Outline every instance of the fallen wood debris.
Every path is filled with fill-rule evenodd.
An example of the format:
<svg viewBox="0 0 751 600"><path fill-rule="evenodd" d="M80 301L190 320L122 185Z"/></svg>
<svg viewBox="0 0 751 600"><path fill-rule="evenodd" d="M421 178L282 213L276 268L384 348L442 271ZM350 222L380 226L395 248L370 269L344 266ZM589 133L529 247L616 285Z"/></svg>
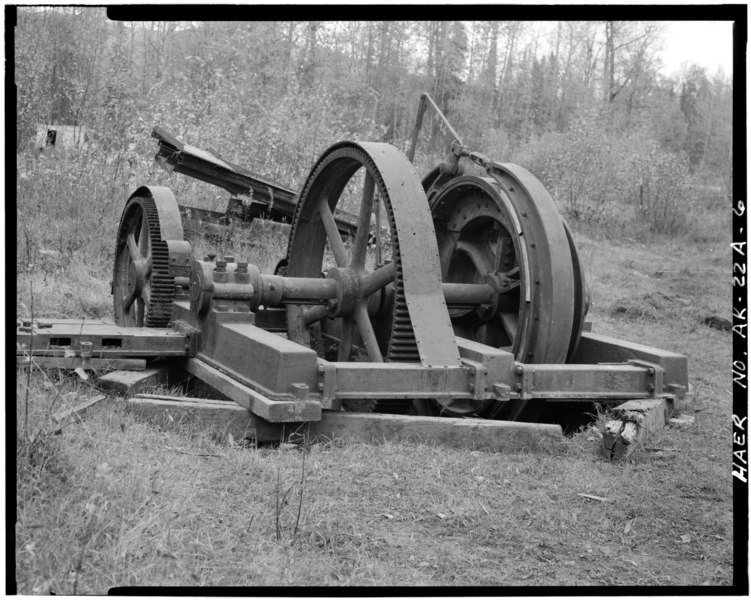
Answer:
<svg viewBox="0 0 751 600"><path fill-rule="evenodd" d="M171 367L158 367L145 369L141 371L126 371L122 370L112 371L96 378L96 386L105 391L109 391L130 397L147 389L156 387L163 384L172 385L185 379L187 375L179 369Z"/></svg>
<svg viewBox="0 0 751 600"><path fill-rule="evenodd" d="M613 502L613 500L608 498L598 496L584 493L579 493L576 495L582 497L587 500L591 500L608 503Z"/></svg>
<svg viewBox="0 0 751 600"><path fill-rule="evenodd" d="M80 419L85 411L106 398L106 395L97 395L85 401L78 405L52 415L53 420L57 426L53 431L53 433L58 433L62 430L61 423L73 415L76 419Z"/></svg>
<svg viewBox="0 0 751 600"><path fill-rule="evenodd" d="M631 458L637 450L643 444L650 433L660 428L664 427L673 409L672 402L665 398L641 400L630 400L613 409L613 419L606 424L603 434L602 449L604 455L611 460L625 460Z"/></svg>
<svg viewBox="0 0 751 600"><path fill-rule="evenodd" d="M694 416L686 414L682 414L680 415L669 419L668 424L672 427L685 428L694 424L695 418Z"/></svg>

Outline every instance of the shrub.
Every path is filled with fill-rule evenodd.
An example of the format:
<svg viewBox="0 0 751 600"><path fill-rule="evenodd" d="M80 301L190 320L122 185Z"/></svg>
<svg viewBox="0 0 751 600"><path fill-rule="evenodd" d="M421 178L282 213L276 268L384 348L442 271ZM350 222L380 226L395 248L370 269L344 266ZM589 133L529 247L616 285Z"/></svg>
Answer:
<svg viewBox="0 0 751 600"><path fill-rule="evenodd" d="M559 204L562 212L566 217L594 233L604 230L609 234L652 235L693 236L698 222L690 217L691 209L702 209L695 203L695 189L686 157L664 150L643 128L627 133L610 131L600 115L591 111L578 113L567 133L548 133L534 138L517 151L513 160L527 167L538 176Z"/></svg>

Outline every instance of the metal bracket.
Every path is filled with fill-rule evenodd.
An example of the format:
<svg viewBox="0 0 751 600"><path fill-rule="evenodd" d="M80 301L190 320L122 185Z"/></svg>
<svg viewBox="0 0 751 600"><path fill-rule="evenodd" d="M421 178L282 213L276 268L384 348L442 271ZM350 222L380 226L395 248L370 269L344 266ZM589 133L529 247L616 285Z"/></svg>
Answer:
<svg viewBox="0 0 751 600"><path fill-rule="evenodd" d="M168 249L169 259L169 275L176 277L189 277L191 272L192 254L190 243L182 240L165 240Z"/></svg>
<svg viewBox="0 0 751 600"><path fill-rule="evenodd" d="M341 410L341 400L336 397L337 386L336 375L336 368L334 364L318 360L318 368L320 380L318 384L318 390L321 395L321 405L323 409L332 410Z"/></svg>
<svg viewBox="0 0 751 600"><path fill-rule="evenodd" d="M469 383L470 388L469 391L472 392L474 399L482 401L486 399L487 370L483 364L479 362L465 358L461 362L472 369L472 377Z"/></svg>
<svg viewBox="0 0 751 600"><path fill-rule="evenodd" d="M636 360L627 360L628 364L646 369L648 375L652 380L647 386L647 391L650 393L651 397L656 397L663 394L664 380L664 369L660 366L646 361Z"/></svg>
<svg viewBox="0 0 751 600"><path fill-rule="evenodd" d="M516 369L517 376L521 378L520 389L518 383L517 387L520 399L531 399L533 394L534 386L534 368L529 365L523 365L517 364Z"/></svg>

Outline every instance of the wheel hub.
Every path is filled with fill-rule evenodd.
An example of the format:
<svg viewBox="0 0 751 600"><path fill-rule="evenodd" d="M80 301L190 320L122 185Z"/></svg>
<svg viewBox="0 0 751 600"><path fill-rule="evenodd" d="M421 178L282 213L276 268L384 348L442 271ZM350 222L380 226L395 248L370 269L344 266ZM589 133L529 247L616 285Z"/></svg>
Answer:
<svg viewBox="0 0 751 600"><path fill-rule="evenodd" d="M329 300L327 305L329 309L329 318L354 318L355 313L357 306L368 299L362 297L360 282L364 275L364 272L348 268L335 267L328 270L326 274L326 278L337 282L338 293L336 299Z"/></svg>

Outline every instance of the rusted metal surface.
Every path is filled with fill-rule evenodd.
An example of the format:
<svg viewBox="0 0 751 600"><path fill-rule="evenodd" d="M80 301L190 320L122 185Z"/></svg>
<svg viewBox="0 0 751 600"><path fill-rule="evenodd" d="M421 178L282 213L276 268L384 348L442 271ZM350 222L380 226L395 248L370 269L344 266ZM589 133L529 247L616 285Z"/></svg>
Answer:
<svg viewBox="0 0 751 600"><path fill-rule="evenodd" d="M191 335L171 329L143 328L121 326L108 322L70 319L71 320L41 321L42 327L37 327L35 322L17 331L17 353L21 355L46 356L62 358L87 354L92 358L132 358L183 357L191 354Z"/></svg>
<svg viewBox="0 0 751 600"><path fill-rule="evenodd" d="M605 365L620 364L638 361L659 366L662 370L662 377L665 390L675 395L680 399L684 397L688 388L688 363L685 355L640 344L617 339L589 332L584 332L581 337L580 343L572 362L576 364L595 364L600 363Z"/></svg>
<svg viewBox="0 0 751 600"><path fill-rule="evenodd" d="M270 180L250 170L227 161L215 152L201 149L184 143L161 127L155 127L151 135L158 140L159 148L154 160L165 169L186 175L229 191L232 195L225 213L181 205L180 210L185 218L201 223L225 225L235 222L246 223L260 217L280 222L290 222L295 212L297 201L297 191ZM334 216L340 231L349 235L353 234L355 229L355 216L339 210Z"/></svg>
<svg viewBox="0 0 751 600"><path fill-rule="evenodd" d="M115 321L120 325L142 327L163 327L169 325L175 290L174 276L170 272L170 262L168 241L183 241L182 223L173 194L165 187L141 187L131 195L123 212L117 236L113 277L113 286Z"/></svg>
<svg viewBox="0 0 751 600"><path fill-rule="evenodd" d="M459 365L459 360L441 287L437 248L429 212L422 189L407 158L390 145L370 143L340 143L326 151L312 171L302 191L300 204L294 219L287 258L288 274L293 277L310 277L322 271L326 242L331 247L337 266L327 271L327 277L338 281L343 293L329 312L313 311L318 319L328 316L339 317L342 321L339 337L340 360L348 360L357 334L371 360L418 361L425 365ZM350 254L337 232L330 216L347 184L361 168L366 173L358 220L358 230ZM393 264L366 268L365 259L375 195L384 206L388 218ZM393 278L393 294L390 318L373 323L367 313L367 299L389 284ZM303 344L311 344L310 329L315 322L300 307L289 308L289 337Z"/></svg>
<svg viewBox="0 0 751 600"><path fill-rule="evenodd" d="M531 174L509 167L495 167L493 177L461 176L451 179L437 190L430 190L431 206L440 252L444 286L467 284L484 285L493 289L494 294L480 305L462 307L451 293L451 317L456 334L484 344L509 350L521 362L564 362L567 351L579 335L583 319L574 324L572 318L577 298L584 298L584 291L573 289L578 285L583 287L583 276L575 280L571 253L576 249L566 236L560 215L551 212L551 200ZM502 406L491 402L473 409L458 401L453 408L454 414L474 414L498 418L531 418L540 408L521 401ZM419 409L430 414L436 410L452 413L451 405L428 407L423 403Z"/></svg>
<svg viewBox="0 0 751 600"><path fill-rule="evenodd" d="M290 395L286 400L272 400L256 390L243 384L234 374L229 374L200 360L194 359L188 359L184 366L187 371L210 385L254 414L272 423L318 421L321 417L321 404L317 401L297 398Z"/></svg>
<svg viewBox="0 0 751 600"><path fill-rule="evenodd" d="M426 111L430 108L436 117L437 127L443 138L446 145L449 149L456 144L461 145L462 141L443 113L431 97L427 94L423 93L420 98L416 119L416 124L413 132L410 149L408 156L410 162L413 162L417 146L418 137Z"/></svg>
<svg viewBox="0 0 751 600"><path fill-rule="evenodd" d="M294 212L296 203L296 191L265 178L260 175L221 158L217 153L200 149L184 143L161 127L155 127L151 135L158 140L159 149L155 157L156 162L168 170L184 174L222 188L235 195L247 196L253 201L264 205L270 213L280 212L280 216L291 217Z"/></svg>

